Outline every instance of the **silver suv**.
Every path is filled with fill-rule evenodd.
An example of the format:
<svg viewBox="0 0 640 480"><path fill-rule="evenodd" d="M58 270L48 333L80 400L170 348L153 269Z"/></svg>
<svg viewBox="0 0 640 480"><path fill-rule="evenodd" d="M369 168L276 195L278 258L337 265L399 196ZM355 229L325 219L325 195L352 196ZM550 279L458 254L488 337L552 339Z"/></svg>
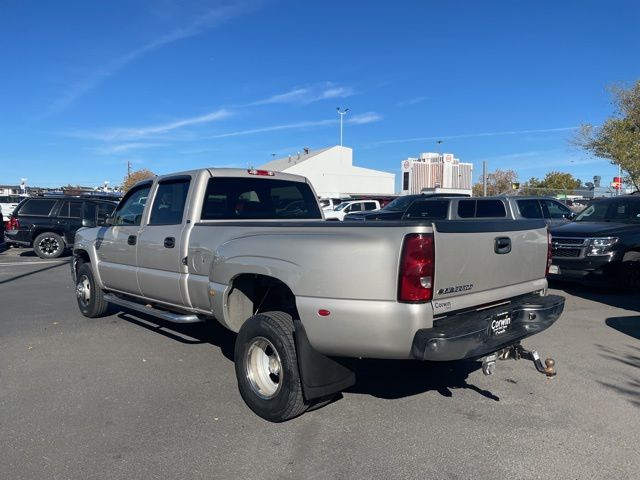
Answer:
<svg viewBox="0 0 640 480"><path fill-rule="evenodd" d="M515 219L542 219L550 226L559 226L569 222L577 215L571 209L552 197L528 196L505 196L509 203Z"/></svg>

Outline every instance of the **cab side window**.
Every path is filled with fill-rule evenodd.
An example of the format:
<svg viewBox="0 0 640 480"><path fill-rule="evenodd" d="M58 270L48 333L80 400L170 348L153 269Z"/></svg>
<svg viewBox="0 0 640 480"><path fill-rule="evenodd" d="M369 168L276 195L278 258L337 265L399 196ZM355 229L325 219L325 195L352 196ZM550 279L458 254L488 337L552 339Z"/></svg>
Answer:
<svg viewBox="0 0 640 480"><path fill-rule="evenodd" d="M113 218L112 225L117 226L137 226L141 224L143 214L146 202L151 188L151 184L145 184L128 192L115 212Z"/></svg>
<svg viewBox="0 0 640 480"><path fill-rule="evenodd" d="M149 225L176 225L182 223L190 182L190 178L180 178L182 179L168 180L160 182L157 189L152 207Z"/></svg>
<svg viewBox="0 0 640 480"><path fill-rule="evenodd" d="M543 200L543 203L546 208L546 214L548 211L548 218L555 219L561 219L566 217L571 212L569 208L557 202L550 200Z"/></svg>
<svg viewBox="0 0 640 480"><path fill-rule="evenodd" d="M535 219L539 219L543 218L543 213L538 200L536 199L526 199L524 200L518 200L517 203L520 213L523 218Z"/></svg>

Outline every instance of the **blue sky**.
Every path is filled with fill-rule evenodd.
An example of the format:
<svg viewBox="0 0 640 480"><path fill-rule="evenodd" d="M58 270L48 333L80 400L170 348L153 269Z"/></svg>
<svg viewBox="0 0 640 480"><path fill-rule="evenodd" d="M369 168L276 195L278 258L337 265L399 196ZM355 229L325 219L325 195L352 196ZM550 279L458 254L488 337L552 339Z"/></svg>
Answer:
<svg viewBox="0 0 640 480"><path fill-rule="evenodd" d="M121 183L129 160L135 169L147 168L159 173L209 166L257 166L270 160L273 153L283 156L306 148L320 148L339 143L338 106L350 108L344 127L344 144L353 148L356 165L398 173L402 159L436 149L436 139L445 140L442 149L474 164L477 179L484 159L491 170L513 168L523 180L554 170L567 171L587 182L596 173L608 182L617 169L604 160L591 158L568 144L576 126L586 122L597 124L612 113L607 85L631 83L640 78L640 33L640 4L635 1L443 1L345 2L246 1L234 2L160 0L29 2L14 1L0 3L0 56L3 64L0 86L0 184L17 184L22 176L32 185Z"/></svg>

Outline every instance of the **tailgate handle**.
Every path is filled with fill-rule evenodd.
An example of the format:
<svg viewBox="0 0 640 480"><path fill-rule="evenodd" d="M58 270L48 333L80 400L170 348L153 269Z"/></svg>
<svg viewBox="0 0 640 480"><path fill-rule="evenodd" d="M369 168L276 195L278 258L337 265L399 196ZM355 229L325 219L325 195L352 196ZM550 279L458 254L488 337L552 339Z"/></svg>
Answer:
<svg viewBox="0 0 640 480"><path fill-rule="evenodd" d="M500 254L505 254L510 253L511 249L511 241L509 237L495 237L494 249L495 253Z"/></svg>

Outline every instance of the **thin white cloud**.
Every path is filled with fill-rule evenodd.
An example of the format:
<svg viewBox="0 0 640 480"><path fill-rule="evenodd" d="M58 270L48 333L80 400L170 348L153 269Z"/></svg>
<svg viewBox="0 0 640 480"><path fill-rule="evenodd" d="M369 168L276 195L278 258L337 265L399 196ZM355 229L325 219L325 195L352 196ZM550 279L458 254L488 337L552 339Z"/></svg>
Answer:
<svg viewBox="0 0 640 480"><path fill-rule="evenodd" d="M168 145L165 143L159 143L137 142L133 142L129 143L126 143L111 145L98 149L98 153L103 154L112 154L127 153L133 150L138 150L154 148L162 147Z"/></svg>
<svg viewBox="0 0 640 480"><path fill-rule="evenodd" d="M330 120L308 121L286 124L276 125L265 127L243 130L202 137L199 139L217 139L242 136L284 130L288 130L319 127L335 124L339 121L336 119L332 119Z"/></svg>
<svg viewBox="0 0 640 480"><path fill-rule="evenodd" d="M365 112L365 113L357 115L347 119L346 123L359 125L372 123L381 120L383 116L375 112Z"/></svg>
<svg viewBox="0 0 640 480"><path fill-rule="evenodd" d="M214 122L229 117L233 113L223 109L219 109L208 113L193 117L176 120L167 123L155 125L138 127L116 127L97 132L86 132L78 131L68 134L68 136L113 142L120 142L135 139L154 137L185 127ZM164 136L163 140L168 140ZM134 141L133 144L138 145Z"/></svg>
<svg viewBox="0 0 640 480"><path fill-rule="evenodd" d="M180 27L133 50L107 63L84 78L71 86L70 90L54 101L50 107L39 116L44 118L67 108L78 99L95 88L106 79L114 75L123 68L137 59L157 49L186 38L196 36L212 28L219 26L233 18L247 13L254 8L253 3L241 2L236 5L224 6L210 11L184 27Z"/></svg>
<svg viewBox="0 0 640 480"><path fill-rule="evenodd" d="M204 137L199 137L200 140L205 139L217 139L242 136L285 130L290 130L322 127L331 125L335 125L340 121L337 119L324 119L326 120L307 121L269 126L223 133ZM382 116L374 112L368 112L353 117L346 120L346 123L357 125L362 125L374 122L380 120Z"/></svg>
<svg viewBox="0 0 640 480"><path fill-rule="evenodd" d="M355 89L345 86L337 86L331 83L295 88L287 92L276 94L266 98L255 101L244 106L256 106L274 104L307 104L330 99L346 98L355 94Z"/></svg>
<svg viewBox="0 0 640 480"><path fill-rule="evenodd" d="M579 128L579 126L573 126L571 127L566 127L543 129L524 130L502 131L475 133L453 135L421 137L398 139L393 139L374 142L375 145L417 142L422 141L428 141L454 139L502 136L530 134L549 133L575 130Z"/></svg>
<svg viewBox="0 0 640 480"><path fill-rule="evenodd" d="M406 106L410 106L418 104L423 102L427 100L429 98L426 96L419 96L421 97L416 97L406 100L397 103L397 106L402 106L400 107Z"/></svg>

